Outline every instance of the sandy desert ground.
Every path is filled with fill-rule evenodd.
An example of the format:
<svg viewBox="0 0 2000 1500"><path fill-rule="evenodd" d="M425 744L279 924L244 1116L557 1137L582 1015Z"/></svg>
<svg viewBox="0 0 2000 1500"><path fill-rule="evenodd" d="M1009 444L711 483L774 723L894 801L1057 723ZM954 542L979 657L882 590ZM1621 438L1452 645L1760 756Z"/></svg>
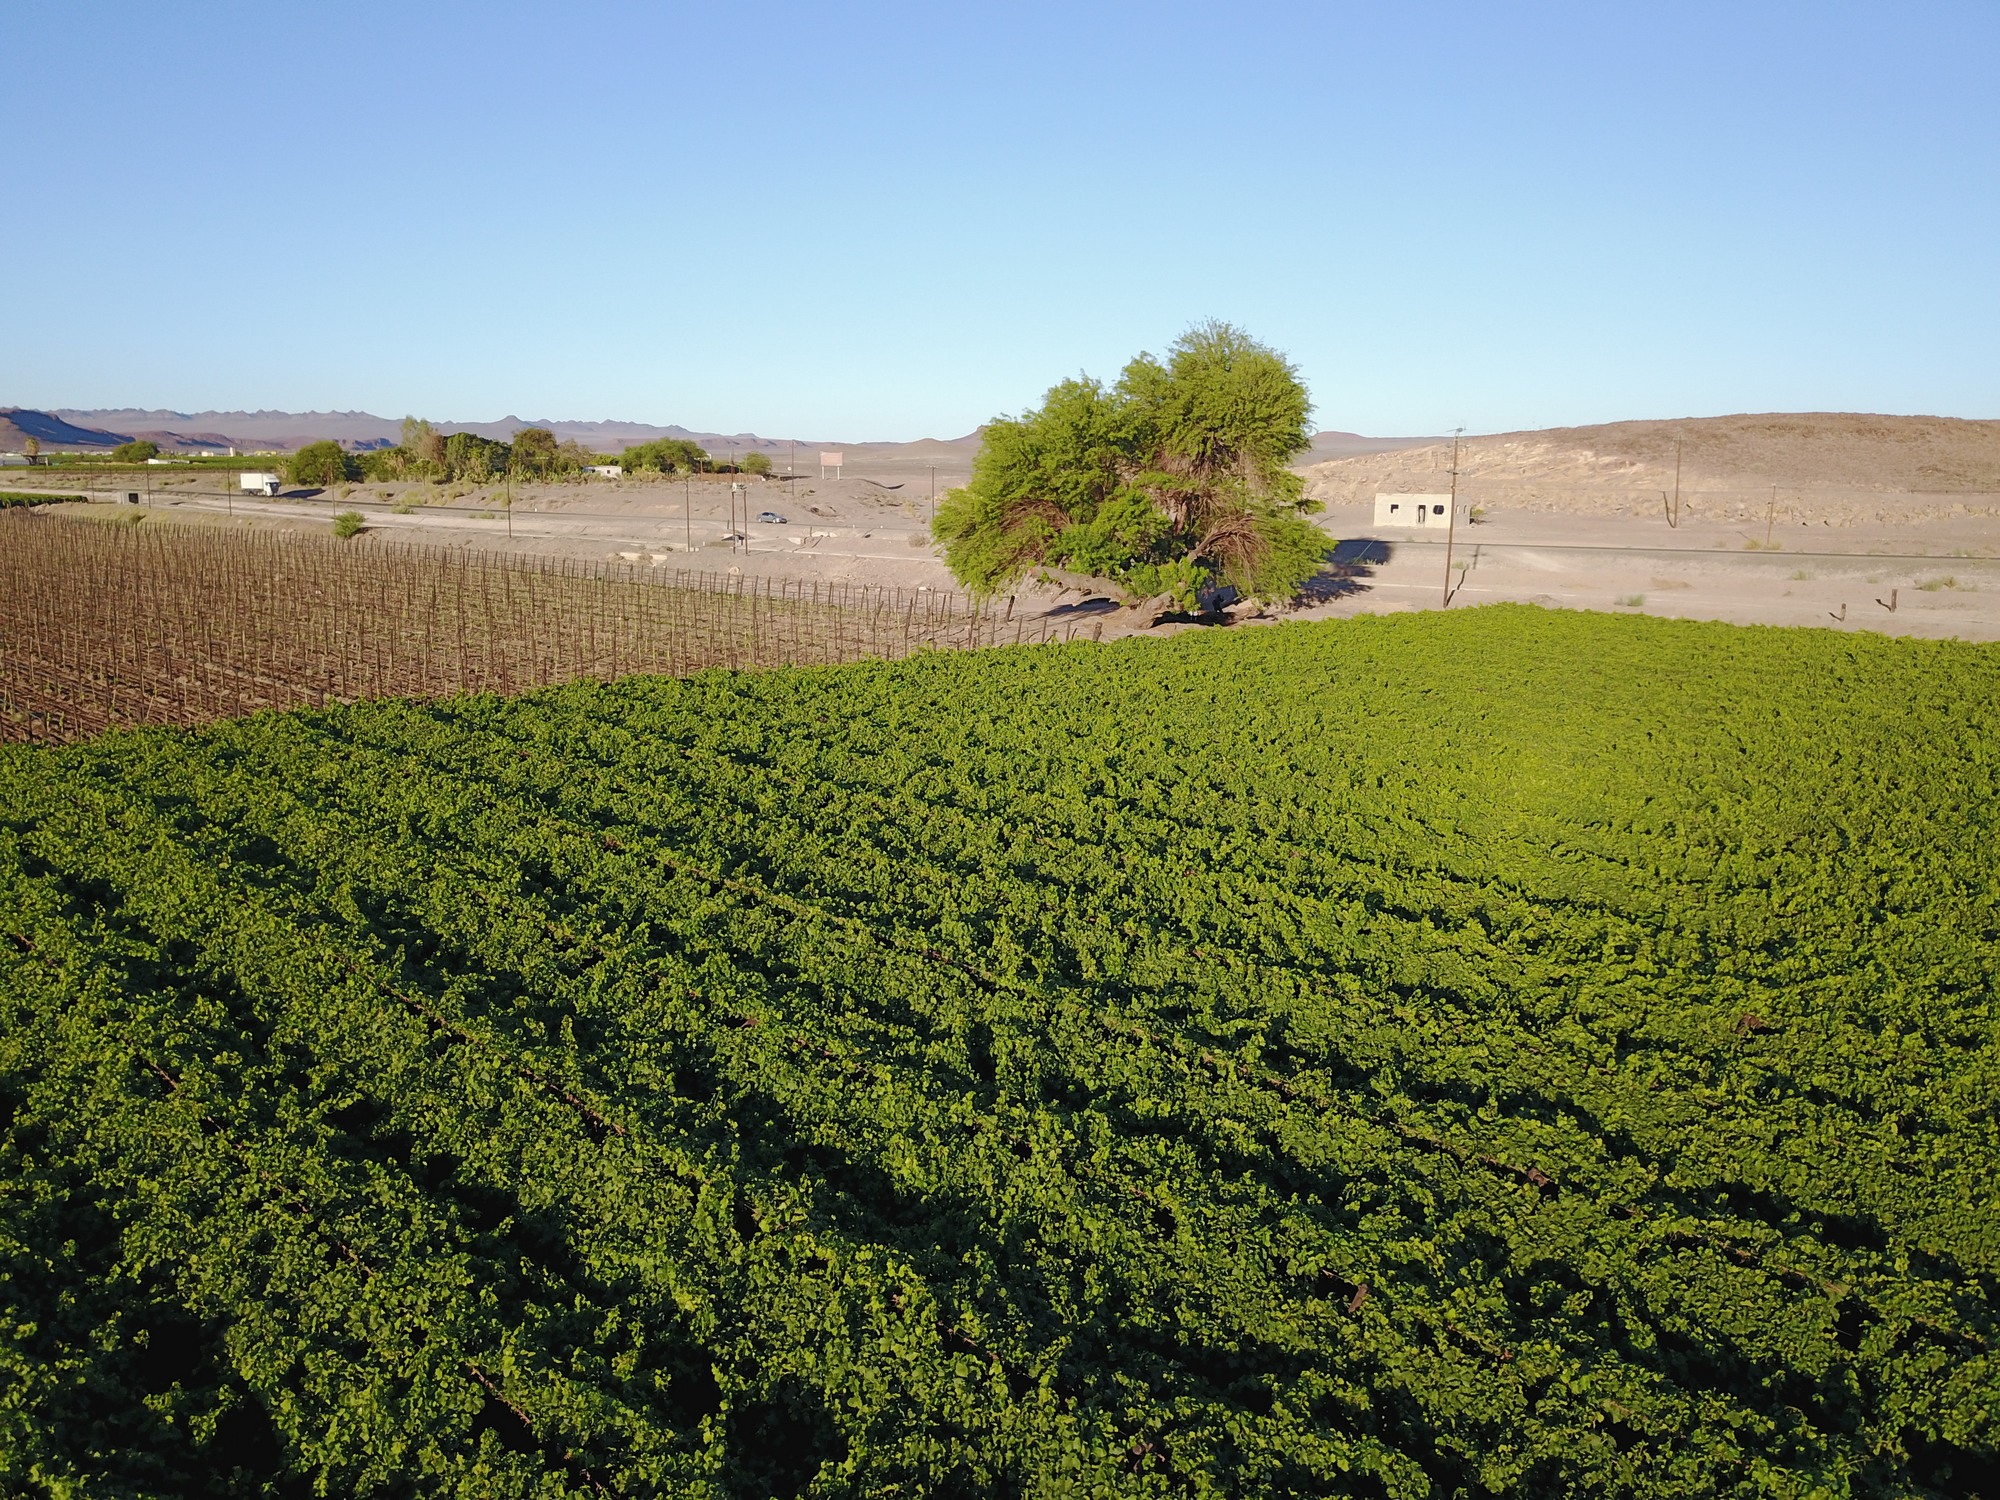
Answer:
<svg viewBox="0 0 2000 1500"><path fill-rule="evenodd" d="M1733 417L1686 423L1638 423L1470 439L1460 447L1458 492L1479 520L1458 527L1452 544L1450 608L1500 601L1768 624L2000 641L2000 423L1840 416ZM728 478L608 479L518 489L509 515L503 492L422 485L359 485L255 501L224 493L219 474L165 473L152 482L151 513L185 523L325 531L333 511L360 510L369 527L354 545L396 541L596 557L713 571L945 589L954 585L928 535L933 494L965 480L973 447L962 441L859 452L838 480L811 467L797 479L752 480L732 497ZM1421 443L1314 462L1302 468L1336 550L1333 567L1293 617L1317 618L1442 606L1447 574L1443 536L1374 528L1376 490L1444 491L1451 485L1451 444ZM1024 588L1026 607L1101 611L1107 635L1127 628L1106 601ZM1680 443L1680 524L1670 526L1661 493L1674 494L1674 442ZM732 502L749 518L745 539L729 540Z"/></svg>

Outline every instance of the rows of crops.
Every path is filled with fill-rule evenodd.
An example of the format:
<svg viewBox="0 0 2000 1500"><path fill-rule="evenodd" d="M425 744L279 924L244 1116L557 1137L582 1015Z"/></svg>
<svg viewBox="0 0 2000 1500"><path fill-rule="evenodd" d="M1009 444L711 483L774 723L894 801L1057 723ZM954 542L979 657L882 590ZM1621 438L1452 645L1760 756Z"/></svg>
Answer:
<svg viewBox="0 0 2000 1500"><path fill-rule="evenodd" d="M521 698L373 704L0 754L0 1490L45 1493L805 1494L1958 1495L1999 1492L2000 1054L2000 653L1981 647L1500 609L1155 641L559 688Z"/></svg>
<svg viewBox="0 0 2000 1500"><path fill-rule="evenodd" d="M900 657L918 649L1066 640L1078 626L1016 616L1009 600L986 608L946 591L889 589L474 551L144 523L128 526L0 511L0 739L59 742L136 724L194 725L269 708L307 707L391 695L430 697L473 691L513 692L575 679Z"/></svg>

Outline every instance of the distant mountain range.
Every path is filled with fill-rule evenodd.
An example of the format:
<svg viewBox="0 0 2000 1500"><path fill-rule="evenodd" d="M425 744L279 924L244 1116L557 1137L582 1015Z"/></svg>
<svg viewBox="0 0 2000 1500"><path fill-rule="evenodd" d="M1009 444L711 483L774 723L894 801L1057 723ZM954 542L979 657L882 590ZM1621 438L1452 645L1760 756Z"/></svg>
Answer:
<svg viewBox="0 0 2000 1500"><path fill-rule="evenodd" d="M37 438L45 449L87 451L135 440L153 440L165 451L187 453L262 450L290 451L311 442L331 439L357 452L392 446L400 439L401 421L363 412L207 411L192 413L161 409L12 409L0 409L0 448L16 452L27 437ZM761 449L774 452L791 442L747 433L698 432L681 426L614 421L531 420L510 416L491 422L436 422L441 432L466 431L505 441L526 427L547 427L561 440L572 440L595 451L611 451L664 437L690 439L713 451Z"/></svg>
<svg viewBox="0 0 2000 1500"><path fill-rule="evenodd" d="M401 421L363 412L207 411L192 413L161 409L58 409L0 408L0 452L20 452L31 437L47 452L104 450L135 440L154 441L164 452L186 454L294 450L308 443L330 439L356 452L393 446L400 439ZM796 447L804 462L814 462L820 449L854 452L856 462L893 456L905 459L968 460L979 444L980 430L952 439L924 439L911 442L845 442L833 439L778 439L747 432L722 433L628 421L528 420L510 416L491 422L435 422L441 432L466 431L505 441L525 427L542 427L595 452L616 452L632 445L669 437L694 441L713 454L762 450L775 456ZM1387 439L1330 431L1316 434L1304 462L1398 450L1431 441L1423 438Z"/></svg>

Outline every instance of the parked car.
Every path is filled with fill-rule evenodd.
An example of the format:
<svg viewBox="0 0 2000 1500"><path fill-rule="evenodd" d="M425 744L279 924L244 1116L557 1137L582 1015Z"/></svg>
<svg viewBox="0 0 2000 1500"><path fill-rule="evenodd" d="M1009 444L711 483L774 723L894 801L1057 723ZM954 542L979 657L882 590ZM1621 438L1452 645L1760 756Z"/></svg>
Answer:
<svg viewBox="0 0 2000 1500"><path fill-rule="evenodd" d="M774 524L779 525L788 524L787 517L771 511L766 511L761 513L756 517L756 521L761 524Z"/></svg>

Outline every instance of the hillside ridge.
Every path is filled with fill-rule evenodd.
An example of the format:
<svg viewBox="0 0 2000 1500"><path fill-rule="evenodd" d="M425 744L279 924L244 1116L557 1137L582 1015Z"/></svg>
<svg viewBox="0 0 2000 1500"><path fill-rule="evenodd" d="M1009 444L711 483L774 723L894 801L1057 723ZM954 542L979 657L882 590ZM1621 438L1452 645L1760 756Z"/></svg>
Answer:
<svg viewBox="0 0 2000 1500"><path fill-rule="evenodd" d="M1863 496L1991 496L2000 492L2000 421L1925 416L1820 412L1743 414L1703 418L1643 420L1472 436L1460 440L1458 488L1482 502L1585 511L1659 508L1662 495L1718 492L1746 498L1777 490L1780 503L1805 492ZM1376 492L1444 490L1451 484L1452 443L1444 439L1390 453L1335 458L1302 466L1311 495L1330 504L1367 504Z"/></svg>

